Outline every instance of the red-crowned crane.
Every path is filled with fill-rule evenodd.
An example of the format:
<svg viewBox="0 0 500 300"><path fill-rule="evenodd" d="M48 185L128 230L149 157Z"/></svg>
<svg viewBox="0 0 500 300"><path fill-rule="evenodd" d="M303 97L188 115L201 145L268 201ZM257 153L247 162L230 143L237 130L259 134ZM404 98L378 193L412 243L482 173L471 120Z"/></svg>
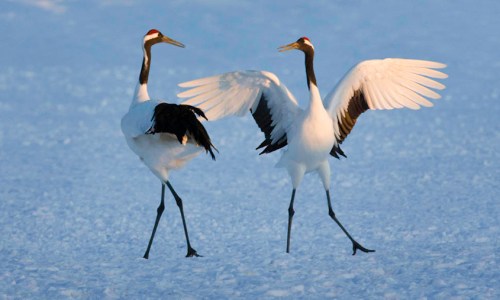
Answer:
<svg viewBox="0 0 500 300"><path fill-rule="evenodd" d="M131 105L128 112L124 115L121 121L121 128L130 149L138 155L140 159L162 183L161 199L152 233L144 257L148 259L151 246L164 208L165 186L167 186L175 199L181 215L187 246L187 253L186 257L199 256L190 243L184 213L182 200L175 191L169 180L170 170L179 168L197 155L203 150L210 153L211 157L215 160L215 156L212 148L215 149L206 130L197 118L199 116L206 119L203 111L193 106L172 104L159 100L154 100L149 97L147 87L149 72L151 64L151 49L153 45L160 43L166 43L184 48L183 44L164 35L156 29L150 29L144 37L143 42L143 60L139 78Z"/></svg>
<svg viewBox="0 0 500 300"><path fill-rule="evenodd" d="M354 256L357 250L370 253L374 251L364 247L355 240L338 220L333 210L330 195L330 167L328 161L329 154L339 159L339 155L345 156L340 146L353 128L358 117L367 110L393 109L407 107L415 110L421 106L433 106L426 98L437 99L441 96L431 89L441 90L446 86L430 78L446 78L447 75L434 69L445 68L444 64L429 61L391 58L380 60L369 60L361 62L351 69L322 102L313 69L314 47L308 37L302 37L293 43L280 47L280 52L296 49L304 52L307 83L310 94L309 106L305 109L299 108L296 100L283 83L273 73L262 71L237 71L182 83L178 86L189 89L177 95L182 98L189 98L183 103L201 108L211 121L230 115L243 115L249 110L266 138L256 149L264 148L261 153L269 153L287 146L276 166L286 168L291 178L293 187L288 212L288 223L286 252L290 252L290 237L294 207L295 193L305 174L311 172L318 172L326 193L329 216L335 221L352 243Z"/></svg>

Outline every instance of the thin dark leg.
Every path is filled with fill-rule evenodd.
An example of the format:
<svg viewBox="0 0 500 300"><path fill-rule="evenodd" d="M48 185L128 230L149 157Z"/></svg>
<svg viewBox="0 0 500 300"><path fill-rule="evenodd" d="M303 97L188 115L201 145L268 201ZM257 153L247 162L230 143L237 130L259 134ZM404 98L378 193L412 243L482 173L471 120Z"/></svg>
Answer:
<svg viewBox="0 0 500 300"><path fill-rule="evenodd" d="M293 208L293 206L295 195L296 189L293 189L292 193L291 198L290 204L288 210L288 225L287 238L287 242L286 253L289 253L290 246L291 230L293 216L295 212Z"/></svg>
<svg viewBox="0 0 500 300"><path fill-rule="evenodd" d="M184 231L186 239L187 245L187 253L186 257L192 257L194 256L199 257L201 256L197 254L196 250L192 248L189 239L187 227L184 215L182 199L179 197L173 188L169 181L166 182L166 183L171 192L175 199L180 211L182 219Z"/></svg>
<svg viewBox="0 0 500 300"><path fill-rule="evenodd" d="M337 224L351 241L353 244L353 254L351 255L355 255L358 249L366 253L371 252L375 252L375 250L371 250L364 247L354 240L344 227L338 220L335 215L334 211L333 211L331 203L329 190L326 190L327 199L328 203L329 215Z"/></svg>
<svg viewBox="0 0 500 300"><path fill-rule="evenodd" d="M161 200L160 204L157 209L157 215L153 230L148 244L147 249L144 255L144 259L148 259L151 246L152 246L153 240L162 214L164 210L164 198L165 190L165 186L162 182L162 187Z"/></svg>

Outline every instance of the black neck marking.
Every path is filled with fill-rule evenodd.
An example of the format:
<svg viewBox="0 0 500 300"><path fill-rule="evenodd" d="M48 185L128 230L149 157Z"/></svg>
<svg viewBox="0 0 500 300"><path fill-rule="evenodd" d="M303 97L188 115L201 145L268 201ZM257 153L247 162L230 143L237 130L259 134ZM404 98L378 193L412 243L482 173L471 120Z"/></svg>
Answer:
<svg viewBox="0 0 500 300"><path fill-rule="evenodd" d="M307 84L309 89L310 89L310 85L311 83L317 86L317 84L313 65L314 57L314 49L308 47L304 49L305 57L305 63L307 79Z"/></svg>
<svg viewBox="0 0 500 300"><path fill-rule="evenodd" d="M142 66L140 74L139 79L140 84L146 84L148 81L149 73L151 62L151 47L146 48L145 46L144 52L145 51L143 59Z"/></svg>
<svg viewBox="0 0 500 300"><path fill-rule="evenodd" d="M161 42L161 37L159 36L160 37L154 38L149 40L144 43L144 55L139 80L140 84L146 84L148 81L149 74L151 63L151 47L155 44Z"/></svg>

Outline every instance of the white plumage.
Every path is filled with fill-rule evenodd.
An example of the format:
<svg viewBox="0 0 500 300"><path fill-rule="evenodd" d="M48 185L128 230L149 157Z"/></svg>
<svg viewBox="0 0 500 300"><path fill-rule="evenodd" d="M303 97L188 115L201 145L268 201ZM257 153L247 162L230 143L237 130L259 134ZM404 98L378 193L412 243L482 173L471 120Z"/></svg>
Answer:
<svg viewBox="0 0 500 300"><path fill-rule="evenodd" d="M262 153L268 153L287 146L280 159L277 166L286 168L292 180L293 189L289 210L289 220L287 242L287 252L289 252L291 223L294 212L293 205L296 189L306 173L316 171L320 176L326 191L330 216L341 228L353 243L353 255L357 249L367 252L373 251L363 247L353 239L337 219L330 204L330 168L327 160L329 155L337 157L344 154L339 146L351 131L359 115L368 109L376 110L381 109L408 108L417 109L421 106L432 106L431 102L425 98L437 99L441 96L433 90L444 90L444 85L434 80L446 78L447 75L434 69L445 68L444 64L429 61L391 58L387 59L363 61L351 69L322 102L316 82L313 65L314 47L308 38L303 37L291 44L280 47L281 51L296 49L304 51L307 77L310 94L309 106L304 109L299 107L295 98L275 74L264 71L237 71L195 80L179 84L179 86L188 89L177 96L189 99L183 103L196 106L204 111L208 119L215 120L231 115L242 115L250 111L267 139L258 148L265 148Z"/></svg>
<svg viewBox="0 0 500 300"><path fill-rule="evenodd" d="M130 148L162 183L161 201L157 211L156 220L144 258L148 259L150 250L158 224L164 209L165 186L167 186L173 195L180 210L187 244L187 256L199 256L190 244L183 209L182 201L173 188L169 180L169 172L182 166L197 155L203 150L210 153L213 159L215 158L212 148L214 148L206 131L201 123L197 120L196 115L206 118L201 110L191 106L171 104L160 100L154 100L149 97L147 85L151 61L151 47L158 43L167 43L184 48L183 44L165 36L156 29L151 29L145 36L143 40L143 63L133 99L128 112L123 117L121 121L122 131Z"/></svg>
<svg viewBox="0 0 500 300"><path fill-rule="evenodd" d="M155 109L158 105L165 102L157 100L147 100L131 107L127 114L123 116L121 123L122 131L131 150L138 155L141 160L151 171L156 176L163 182L168 182L170 171L183 167L187 162L201 153L204 149L200 147L194 140L190 139L185 143L179 143L175 135L170 133L152 134L147 134L147 132L154 124L153 116Z"/></svg>

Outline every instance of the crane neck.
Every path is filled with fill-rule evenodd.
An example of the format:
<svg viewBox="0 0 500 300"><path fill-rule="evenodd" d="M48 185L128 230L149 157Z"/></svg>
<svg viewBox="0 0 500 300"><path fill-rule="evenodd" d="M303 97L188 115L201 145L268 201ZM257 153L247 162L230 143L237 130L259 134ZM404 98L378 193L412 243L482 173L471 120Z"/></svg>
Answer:
<svg viewBox="0 0 500 300"><path fill-rule="evenodd" d="M139 79L139 83L142 84L147 84L149 75L149 72L151 64L151 48L152 44L147 42L144 44L143 51L143 60L140 74Z"/></svg>
<svg viewBox="0 0 500 300"><path fill-rule="evenodd" d="M147 86L149 74L151 63L151 44L146 43L143 48L143 60L138 82L135 89L134 98L131 105L132 106L150 99L148 92Z"/></svg>
<svg viewBox="0 0 500 300"><path fill-rule="evenodd" d="M314 50L312 49L308 49L304 51L305 55L305 64L307 79L307 84L309 89L311 89L311 84L315 85L317 87L316 79L315 75L313 61L314 63Z"/></svg>
<svg viewBox="0 0 500 300"><path fill-rule="evenodd" d="M313 63L314 59L314 49L308 49L304 51L305 55L305 64L307 79L308 88L310 92L310 102L309 109L312 110L317 109L324 108L319 91L316 80Z"/></svg>

